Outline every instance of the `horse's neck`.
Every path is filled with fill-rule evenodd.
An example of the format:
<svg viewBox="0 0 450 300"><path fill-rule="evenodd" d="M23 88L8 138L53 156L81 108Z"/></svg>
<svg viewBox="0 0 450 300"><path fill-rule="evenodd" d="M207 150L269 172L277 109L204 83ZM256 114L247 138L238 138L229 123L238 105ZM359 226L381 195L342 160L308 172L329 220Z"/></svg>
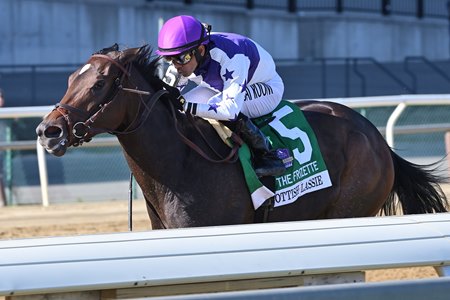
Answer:
<svg viewBox="0 0 450 300"><path fill-rule="evenodd" d="M171 125L171 115L167 108L162 102L167 100L164 96L159 98L153 98L158 89L162 89L162 85L156 80L149 83L133 65L130 69L130 75L125 83L125 85L133 89L152 92L152 96L146 96L130 93L127 98L125 104L126 117L122 126L134 133L118 135L119 140L127 155L127 159L132 170L137 177L140 172L157 180L165 181L165 178L159 178L166 175L159 170L164 170L162 164L176 157L176 152L179 148L184 146L177 140L173 138L175 131ZM172 169L172 163L166 167Z"/></svg>
<svg viewBox="0 0 450 300"><path fill-rule="evenodd" d="M179 136L175 128L175 121L170 111L162 101L168 101L163 97L155 105L142 127L132 134L118 136L119 140L123 147L128 164L142 190L147 202L155 211L166 227L185 227L213 223L209 218L216 219L217 215L226 214L228 207L226 203L237 201L236 195L229 201L219 201L224 192L211 187L217 184L216 174L228 174L234 178L241 178L241 170L238 164L212 164L205 159L201 157L186 145ZM177 126L183 134L208 153L212 151L206 147L200 135L185 116L177 114ZM200 124L205 136L213 142L215 148L225 157L229 150L207 123ZM232 190L246 190L245 184L233 179L230 183L224 185ZM199 210L209 211L213 209L212 216L206 215L204 220L194 220ZM239 197L247 198L249 196L245 194Z"/></svg>
<svg viewBox="0 0 450 300"><path fill-rule="evenodd" d="M176 133L172 126L168 125L169 118L163 118L165 112L159 110L155 110L150 114L149 118L141 129L129 135L117 136L122 145L127 162L148 203L154 208L158 215L165 225L171 227L180 227L186 225L182 223L178 224L172 224L169 220L170 218L183 223L184 219L172 218L173 215L179 214L183 208L182 204L178 205L176 210L167 209L171 207L167 202L169 198L171 203L179 203L183 200L178 198L175 188L184 175L183 161L186 161L183 157L187 152L183 143L176 137Z"/></svg>
<svg viewBox="0 0 450 300"><path fill-rule="evenodd" d="M158 103L145 119L141 117L138 123L143 122L142 124L135 124L141 128L130 134L118 135L118 138L128 156L135 161L143 168L146 173L151 173L152 176L157 177L162 172L156 172L162 169L161 164L166 165L169 169L173 164L167 164L177 158L180 153L185 153L182 148L186 147L180 140L176 138L176 132L173 127L172 121L167 110Z"/></svg>
<svg viewBox="0 0 450 300"><path fill-rule="evenodd" d="M153 218L152 225L159 229L157 221L162 220L164 227L173 228L180 227L203 226L230 222L237 223L249 222L248 218L252 218L253 210L239 163L233 164L214 164L201 157L181 141L176 132L173 125L168 123L162 124L151 119L141 131L133 136L120 138L125 150L128 163L139 184L150 207L154 207L158 217ZM185 119L180 117L179 124L183 133L190 137L196 137L194 142L202 148L207 149L192 127ZM214 140L214 145L219 148L223 155L230 150L220 140L210 127L205 135ZM236 216L229 216L230 211L237 212ZM160 116L152 113L152 115L164 122ZM199 217L199 211L208 212ZM173 118L168 120L173 123Z"/></svg>

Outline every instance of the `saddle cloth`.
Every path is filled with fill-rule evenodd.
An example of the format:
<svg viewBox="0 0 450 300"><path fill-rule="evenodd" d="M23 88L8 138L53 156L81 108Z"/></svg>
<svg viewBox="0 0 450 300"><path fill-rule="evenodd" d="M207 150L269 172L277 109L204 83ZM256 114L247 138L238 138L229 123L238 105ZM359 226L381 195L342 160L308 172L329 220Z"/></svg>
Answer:
<svg viewBox="0 0 450 300"><path fill-rule="evenodd" d="M251 153L249 147L243 143L239 150L239 156L255 211L268 199L274 196L274 207L282 206L293 203L300 197L311 192L316 191L332 186L331 180L325 163L322 157L315 134L300 109L293 103L283 100L272 113L252 120L266 136L271 144L272 149L276 149L278 157L283 160L286 170L284 174L275 178L275 192L263 185L255 173L251 161ZM229 129L214 122L210 121L224 141L229 145Z"/></svg>

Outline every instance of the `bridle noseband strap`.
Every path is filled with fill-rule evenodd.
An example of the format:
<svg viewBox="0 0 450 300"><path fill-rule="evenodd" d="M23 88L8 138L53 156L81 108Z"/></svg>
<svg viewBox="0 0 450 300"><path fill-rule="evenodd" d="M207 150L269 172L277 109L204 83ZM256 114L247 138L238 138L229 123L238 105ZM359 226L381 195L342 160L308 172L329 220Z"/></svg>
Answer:
<svg viewBox="0 0 450 300"><path fill-rule="evenodd" d="M89 113L88 112L77 108L66 104L61 103L58 103L55 105L55 109L59 111L60 111L60 107L64 109L69 112L74 113L84 118L88 118L89 117Z"/></svg>

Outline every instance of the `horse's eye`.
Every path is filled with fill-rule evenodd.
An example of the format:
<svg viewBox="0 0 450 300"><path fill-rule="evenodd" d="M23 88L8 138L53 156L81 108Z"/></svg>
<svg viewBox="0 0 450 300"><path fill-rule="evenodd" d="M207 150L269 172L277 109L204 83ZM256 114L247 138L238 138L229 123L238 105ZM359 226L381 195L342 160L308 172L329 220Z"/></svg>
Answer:
<svg viewBox="0 0 450 300"><path fill-rule="evenodd" d="M98 90L104 87L105 83L105 81L104 80L100 80L96 82L93 87L96 90Z"/></svg>

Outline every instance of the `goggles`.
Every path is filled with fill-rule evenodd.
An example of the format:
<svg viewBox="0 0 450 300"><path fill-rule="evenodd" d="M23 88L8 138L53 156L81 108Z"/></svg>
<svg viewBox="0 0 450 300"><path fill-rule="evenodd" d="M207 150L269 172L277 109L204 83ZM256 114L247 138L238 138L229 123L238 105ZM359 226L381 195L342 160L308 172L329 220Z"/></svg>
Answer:
<svg viewBox="0 0 450 300"><path fill-rule="evenodd" d="M196 50L192 51L190 51L186 53L175 56L164 56L164 58L167 62L172 63L176 63L180 65L184 65L188 63L192 60L193 56L193 52Z"/></svg>

